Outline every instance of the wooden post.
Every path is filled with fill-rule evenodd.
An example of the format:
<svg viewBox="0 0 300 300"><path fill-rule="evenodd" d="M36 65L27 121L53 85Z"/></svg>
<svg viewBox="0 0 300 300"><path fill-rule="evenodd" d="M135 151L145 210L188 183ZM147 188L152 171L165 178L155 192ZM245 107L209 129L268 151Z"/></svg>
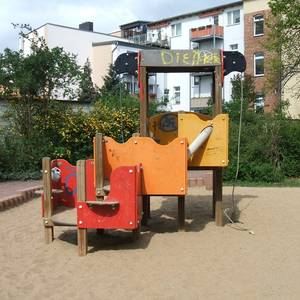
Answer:
<svg viewBox="0 0 300 300"><path fill-rule="evenodd" d="M101 133L97 133L95 139L95 167L95 176L96 192L96 196L97 200L103 201L104 199L105 193L103 189L104 183L104 169L103 148L103 136Z"/></svg>
<svg viewBox="0 0 300 300"><path fill-rule="evenodd" d="M178 196L178 231L184 231L185 225L185 196Z"/></svg>
<svg viewBox="0 0 300 300"><path fill-rule="evenodd" d="M87 229L83 228L78 228L78 235L77 233L78 239L78 246L79 256L86 256L87 254Z"/></svg>
<svg viewBox="0 0 300 300"><path fill-rule="evenodd" d="M215 222L217 226L223 226L223 218L222 195L222 186L223 182L222 177L222 168L217 168L213 170L213 215L215 218ZM214 116L222 113L222 71L221 66L216 66L214 76Z"/></svg>
<svg viewBox="0 0 300 300"><path fill-rule="evenodd" d="M148 132L148 80L147 71L146 67L140 67L140 136L144 137L149 135ZM150 196L146 195L143 195L143 210L142 225L146 226L147 224L148 218L150 218Z"/></svg>
<svg viewBox="0 0 300 300"><path fill-rule="evenodd" d="M86 201L86 161L84 160L79 160L77 163L77 197L78 201ZM78 232L77 236L78 242L78 246L79 256L85 256L87 253L87 248L88 244L87 237L87 229L85 228L78 228Z"/></svg>
<svg viewBox="0 0 300 300"><path fill-rule="evenodd" d="M222 196L222 168L217 168L217 169L213 171L213 196L214 202L213 200L214 206L214 212L215 222L217 226L223 226L223 215Z"/></svg>
<svg viewBox="0 0 300 300"><path fill-rule="evenodd" d="M42 159L43 177L43 184L44 206L44 218L50 220L52 215L53 210L52 199L52 194L51 173L51 160L49 157L45 157ZM49 226L44 223L45 241L48 244L52 242L54 238L54 233L53 226Z"/></svg>
<svg viewBox="0 0 300 300"><path fill-rule="evenodd" d="M147 71L146 67L140 67L140 89L141 87L140 94L140 132L141 136L148 136L148 80Z"/></svg>

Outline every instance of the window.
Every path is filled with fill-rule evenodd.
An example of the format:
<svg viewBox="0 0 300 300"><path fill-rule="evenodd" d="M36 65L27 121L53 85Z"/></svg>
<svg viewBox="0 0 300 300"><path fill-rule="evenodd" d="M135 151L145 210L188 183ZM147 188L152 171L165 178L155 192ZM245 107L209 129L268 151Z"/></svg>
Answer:
<svg viewBox="0 0 300 300"><path fill-rule="evenodd" d="M255 98L254 107L255 112L260 113L264 111L264 95L260 93L261 94L257 94Z"/></svg>
<svg viewBox="0 0 300 300"><path fill-rule="evenodd" d="M264 17L262 15L258 15L253 18L254 30L254 36L260 36L264 34Z"/></svg>
<svg viewBox="0 0 300 300"><path fill-rule="evenodd" d="M217 15L215 16L213 16L213 24L215 25L219 25L219 16Z"/></svg>
<svg viewBox="0 0 300 300"><path fill-rule="evenodd" d="M192 43L192 49L199 49L199 43L193 42Z"/></svg>
<svg viewBox="0 0 300 300"><path fill-rule="evenodd" d="M200 76L194 76L194 85L200 85Z"/></svg>
<svg viewBox="0 0 300 300"><path fill-rule="evenodd" d="M230 47L231 50L238 50L238 44L231 44Z"/></svg>
<svg viewBox="0 0 300 300"><path fill-rule="evenodd" d="M255 54L254 55L254 76L263 76L264 74L264 54L262 53L257 53Z"/></svg>
<svg viewBox="0 0 300 300"><path fill-rule="evenodd" d="M152 94L156 94L156 85L154 84L149 84L148 87L148 93L154 95Z"/></svg>
<svg viewBox="0 0 300 300"><path fill-rule="evenodd" d="M180 104L180 86L175 86L174 89L174 96L175 102L176 104Z"/></svg>
<svg viewBox="0 0 300 300"><path fill-rule="evenodd" d="M172 37L181 35L181 23L179 23L171 25L172 35Z"/></svg>
<svg viewBox="0 0 300 300"><path fill-rule="evenodd" d="M240 10L234 10L227 13L228 26L229 25L235 25L240 23Z"/></svg>
<svg viewBox="0 0 300 300"><path fill-rule="evenodd" d="M192 96L194 98L200 98L200 90L201 84L200 86L201 81L201 77L199 76L193 76L193 80L192 93L193 91Z"/></svg>

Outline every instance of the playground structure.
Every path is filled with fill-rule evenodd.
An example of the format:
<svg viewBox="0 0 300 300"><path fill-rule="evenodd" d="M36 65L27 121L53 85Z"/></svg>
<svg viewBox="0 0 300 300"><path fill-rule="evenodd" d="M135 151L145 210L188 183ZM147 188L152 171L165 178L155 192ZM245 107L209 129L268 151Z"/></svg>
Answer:
<svg viewBox="0 0 300 300"><path fill-rule="evenodd" d="M123 72L133 72L138 68L140 95L140 132L121 145L111 138L97 134L94 140L94 159L79 160L76 167L61 159L43 158L43 186L42 209L46 243L52 242L54 234L54 226L73 226L78 228L78 237L79 255L87 255L87 229L94 228L100 234L106 229L123 229L132 231L133 240L138 238L141 228L141 224L146 225L150 214L150 196L178 196L178 228L183 231L185 220L185 197L188 192L188 170L213 170L213 214L217 226L223 226L222 191L222 169L228 165L228 116L222 113L222 99L221 95L223 76L231 70L240 71L245 67L238 62L241 58L240 54L228 53L229 60L225 61L223 52L219 50L148 50L139 52L137 64L136 56L124 54L119 61L119 69L124 68ZM149 98L148 93L148 76L150 72L201 72L213 72L213 93L214 113L213 117L191 112L172 112L160 114L149 118L148 113Z"/></svg>

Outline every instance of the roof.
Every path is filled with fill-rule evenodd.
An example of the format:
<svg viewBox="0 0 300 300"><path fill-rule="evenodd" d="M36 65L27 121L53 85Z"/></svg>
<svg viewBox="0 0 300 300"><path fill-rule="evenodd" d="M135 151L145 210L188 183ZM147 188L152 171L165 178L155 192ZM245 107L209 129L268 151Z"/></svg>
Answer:
<svg viewBox="0 0 300 300"><path fill-rule="evenodd" d="M136 27L136 26L145 25L151 23L150 21L140 20L136 20L138 21L134 21L129 23L123 24L119 26L121 30L124 30Z"/></svg>
<svg viewBox="0 0 300 300"><path fill-rule="evenodd" d="M161 23L168 22L180 19L192 17L196 15L197 15L208 12L213 11L217 9L227 8L233 6L238 5L243 3L243 1L233 1L230 3L217 6L214 6L204 10L201 10L183 14L174 16L172 17L165 18L149 23L149 27L152 27L150 26L155 25Z"/></svg>
<svg viewBox="0 0 300 300"><path fill-rule="evenodd" d="M92 43L93 48L94 47L105 45L107 45L116 44L133 48L144 49L155 49L157 48L148 46L144 45L141 45L133 43L127 42L117 40L113 40L111 41L100 42Z"/></svg>
<svg viewBox="0 0 300 300"><path fill-rule="evenodd" d="M111 34L105 33L100 32L92 31L83 30L78 28L66 26L52 23L46 23L42 25L28 33L29 35L32 32L37 30L47 25L48 25L64 28L68 29L75 30L88 33L99 34L107 36L114 37L116 38L117 37ZM123 37L124 41L126 41L125 37L124 39Z"/></svg>

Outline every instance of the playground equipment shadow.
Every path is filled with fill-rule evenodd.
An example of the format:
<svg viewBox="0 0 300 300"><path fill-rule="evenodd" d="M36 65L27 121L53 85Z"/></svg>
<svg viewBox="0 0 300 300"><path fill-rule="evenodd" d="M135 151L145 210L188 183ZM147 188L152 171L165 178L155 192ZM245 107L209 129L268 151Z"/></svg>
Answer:
<svg viewBox="0 0 300 300"><path fill-rule="evenodd" d="M88 253L91 253L103 250L120 250L141 249L145 249L149 246L150 242L154 235L168 233L177 233L177 197L151 197L151 217L148 221L148 226L143 226L140 238L133 243L131 237L131 232L122 230L106 230L104 234L100 235L97 235L96 230L89 230L88 239L89 250ZM201 196L197 195L190 195L186 197L186 217L185 232L198 232L204 230L207 224L215 222L212 216L212 196L210 195ZM57 237L60 240L77 246L77 229L67 229ZM240 212L237 204L245 198L250 199L258 198L256 197L258 196L238 194L235 196L236 206L236 217L239 218ZM232 207L231 195L225 195L223 199L224 203L224 209ZM224 218L225 223L229 221Z"/></svg>
<svg viewBox="0 0 300 300"><path fill-rule="evenodd" d="M0 267L0 300L36 300L45 299L49 300L66 299L78 300L87 299L128 299L132 300L165 299L204 299L208 300L223 299L299 299L300 291L300 232L299 219L300 203L299 198L300 188L262 188L236 187L236 196L241 214L242 226L251 229L254 234L233 229L233 226L216 227L211 216L211 192L199 187L186 199L187 232L176 232L177 201L173 198L169 199L161 198L152 200L152 214L147 231L142 232L140 240L134 243L129 241L130 232L108 232L107 236L101 237L91 230L89 237L89 255L79 258L76 244L76 232L66 227L55 228L55 241L45 245L40 214L41 208L40 199L34 199L23 204L0 213ZM231 187L224 187L224 207L231 207ZM162 228L157 228L160 221Z"/></svg>
<svg viewBox="0 0 300 300"><path fill-rule="evenodd" d="M214 222L214 219L212 215L212 196L210 195L201 196L197 195L190 195L186 197L185 214L186 215L185 232L198 232L204 229L208 223ZM152 217L149 222L150 230L155 233L170 233L177 232L177 199L174 197L169 197L162 201L160 206L151 211L151 215ZM238 220L241 212L240 211L237 204L245 198L250 199L256 198L258 196L238 194L235 198L236 209L235 213ZM226 195L223 197L224 209L232 207L231 195ZM224 225L229 221L224 218ZM155 203L155 199L153 199L151 203Z"/></svg>

